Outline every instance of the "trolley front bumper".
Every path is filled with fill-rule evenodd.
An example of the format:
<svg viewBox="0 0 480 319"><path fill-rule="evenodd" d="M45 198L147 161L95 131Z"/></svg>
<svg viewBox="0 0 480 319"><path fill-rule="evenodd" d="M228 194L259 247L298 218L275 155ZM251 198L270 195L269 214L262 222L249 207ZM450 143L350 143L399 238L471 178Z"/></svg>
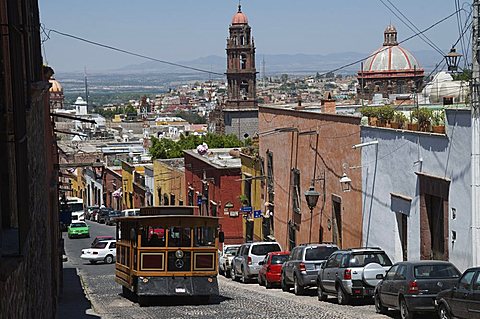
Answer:
<svg viewBox="0 0 480 319"><path fill-rule="evenodd" d="M173 277L171 276L167 277L137 277L137 296L203 296L218 295L219 293L218 284L216 276L194 277Z"/></svg>

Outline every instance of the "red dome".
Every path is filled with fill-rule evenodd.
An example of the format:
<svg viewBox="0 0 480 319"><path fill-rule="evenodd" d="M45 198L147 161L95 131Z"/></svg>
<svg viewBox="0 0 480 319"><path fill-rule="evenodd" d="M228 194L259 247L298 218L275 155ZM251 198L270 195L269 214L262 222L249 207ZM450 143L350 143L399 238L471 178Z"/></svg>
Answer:
<svg viewBox="0 0 480 319"><path fill-rule="evenodd" d="M241 11L241 7L239 4L238 11L233 17L232 20L232 25L244 24L248 24L248 19L246 15Z"/></svg>

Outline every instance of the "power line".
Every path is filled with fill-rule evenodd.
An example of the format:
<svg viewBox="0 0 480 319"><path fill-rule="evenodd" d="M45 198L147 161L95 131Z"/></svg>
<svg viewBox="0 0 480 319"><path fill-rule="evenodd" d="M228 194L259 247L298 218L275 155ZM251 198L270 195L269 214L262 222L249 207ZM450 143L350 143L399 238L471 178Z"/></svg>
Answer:
<svg viewBox="0 0 480 319"><path fill-rule="evenodd" d="M391 12L404 24L413 32L420 32L420 29L407 17L389 0L385 0L402 16L401 18L395 11L391 8L382 0L379 1ZM426 35L420 34L419 37L428 45L443 56L443 51L437 46L436 46L434 42L429 39ZM406 20L413 26L413 28L406 22L403 20L402 17Z"/></svg>
<svg viewBox="0 0 480 319"><path fill-rule="evenodd" d="M47 39L49 39L49 34L52 32L60 35L78 40L84 42L101 47L115 51L138 57L149 60L165 64L177 67L205 73L224 76L224 74L222 73L215 72L193 67L188 66L180 64L159 59L133 52L108 45L93 41L80 37L70 34L58 31L54 29L45 28L48 32Z"/></svg>

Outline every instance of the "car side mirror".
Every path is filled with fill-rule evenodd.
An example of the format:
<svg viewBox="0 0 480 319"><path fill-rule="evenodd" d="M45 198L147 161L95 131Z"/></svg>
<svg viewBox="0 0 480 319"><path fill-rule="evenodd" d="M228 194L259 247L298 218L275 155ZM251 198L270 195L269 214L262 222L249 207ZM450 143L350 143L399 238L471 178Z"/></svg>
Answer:
<svg viewBox="0 0 480 319"><path fill-rule="evenodd" d="M261 261L257 264L260 265L264 265L265 264L264 261Z"/></svg>
<svg viewBox="0 0 480 319"><path fill-rule="evenodd" d="M219 242L222 243L224 242L225 238L224 232L222 231L220 232L219 233Z"/></svg>
<svg viewBox="0 0 480 319"><path fill-rule="evenodd" d="M382 274L377 274L376 276L376 280L377 279L381 280L384 279L384 275Z"/></svg>

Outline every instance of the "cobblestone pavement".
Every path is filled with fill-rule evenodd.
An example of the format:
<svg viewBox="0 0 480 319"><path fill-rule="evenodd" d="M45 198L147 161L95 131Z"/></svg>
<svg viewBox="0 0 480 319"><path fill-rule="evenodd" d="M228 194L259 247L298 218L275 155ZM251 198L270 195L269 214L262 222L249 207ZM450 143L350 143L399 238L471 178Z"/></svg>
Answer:
<svg viewBox="0 0 480 319"><path fill-rule="evenodd" d="M219 276L220 296L212 299L208 304L197 304L192 299L164 298L157 298L151 301L150 306L146 307L141 307L122 296L120 287L114 283L114 275L91 277L85 278L84 282L87 294L91 301L95 312L103 318L214 318L244 319L253 318L363 318L390 318L376 313L372 304L362 304L351 306L340 306L336 304L336 299L332 298L325 302L318 302L314 289L307 296L296 296L292 293L286 293L278 289L267 289L256 284L241 284ZM393 311L393 317L397 317Z"/></svg>
<svg viewBox="0 0 480 319"><path fill-rule="evenodd" d="M71 241L67 239L66 244L67 253L71 262L77 269L87 296L95 313L105 319L130 318L219 318L237 319L260 318L264 319L273 318L279 319L284 318L330 318L334 319L347 318L399 318L398 312L391 311L388 316L376 314L373 302L360 303L350 306L341 306L337 304L335 298L329 298L327 302L321 302L317 300L316 291L312 289L304 296L296 296L292 293L283 292L279 289L267 289L255 283L244 284L219 276L220 296L211 299L208 304L197 304L194 299L174 298L154 298L148 307L142 307L121 295L122 287L114 282L114 265L97 264L93 265L80 260L78 252L84 244L90 243L92 239ZM96 235L107 235L114 232L114 228L102 225L92 224L92 237ZM415 318L435 318L432 316L418 316Z"/></svg>

